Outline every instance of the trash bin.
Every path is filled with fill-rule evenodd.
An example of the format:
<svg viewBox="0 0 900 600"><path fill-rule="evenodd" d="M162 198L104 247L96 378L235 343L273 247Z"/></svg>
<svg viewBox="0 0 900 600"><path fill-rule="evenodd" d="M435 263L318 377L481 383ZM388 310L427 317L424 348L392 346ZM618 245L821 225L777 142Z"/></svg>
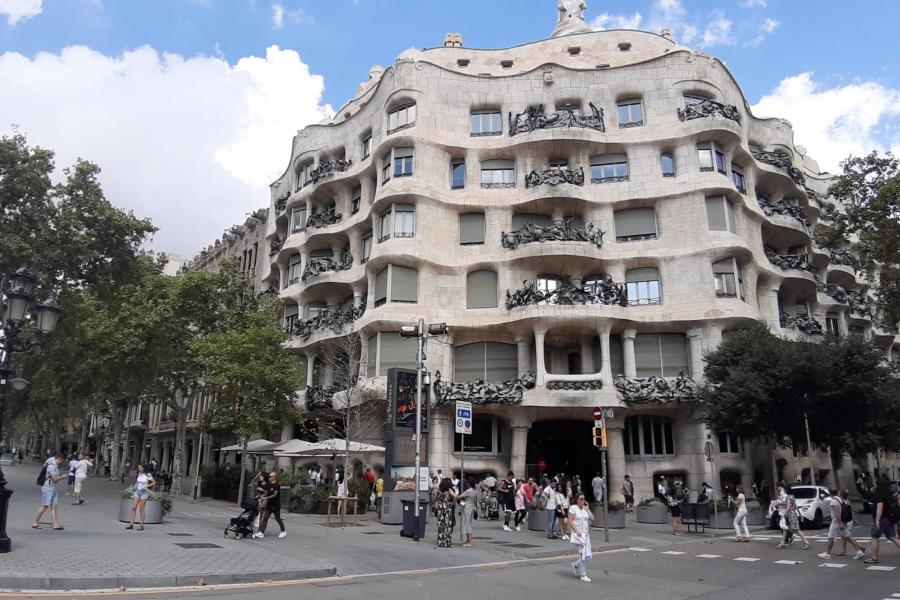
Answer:
<svg viewBox="0 0 900 600"><path fill-rule="evenodd" d="M420 500L419 505L419 514L418 523L416 524L414 500L401 500L403 513L403 518L401 536L419 539L424 537L427 512L428 500Z"/></svg>

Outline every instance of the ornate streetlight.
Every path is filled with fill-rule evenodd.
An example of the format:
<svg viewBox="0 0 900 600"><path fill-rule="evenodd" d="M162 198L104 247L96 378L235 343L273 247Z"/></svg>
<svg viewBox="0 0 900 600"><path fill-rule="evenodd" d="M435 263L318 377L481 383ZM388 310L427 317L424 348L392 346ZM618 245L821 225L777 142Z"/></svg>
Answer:
<svg viewBox="0 0 900 600"><path fill-rule="evenodd" d="M12 353L27 351L35 343L23 334L26 325L33 323L39 334L49 334L55 329L61 310L53 296L42 302L36 302L34 294L38 279L25 264L13 273L5 277L0 288L0 303L2 303L2 328L3 336L0 340L0 436L2 436L4 412L7 388L11 386L15 390L23 391L29 382L18 375L12 378L11 357ZM0 553L8 553L11 549L11 542L6 532L8 505L12 490L7 489L5 477L0 466Z"/></svg>

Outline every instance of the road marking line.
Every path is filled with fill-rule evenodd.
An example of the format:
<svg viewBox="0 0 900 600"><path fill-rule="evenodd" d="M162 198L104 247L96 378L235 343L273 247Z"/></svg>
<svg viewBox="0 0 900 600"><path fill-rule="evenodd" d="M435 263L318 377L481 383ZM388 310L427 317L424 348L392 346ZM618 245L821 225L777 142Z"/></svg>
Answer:
<svg viewBox="0 0 900 600"><path fill-rule="evenodd" d="M747 562L754 562L762 560L760 558L748 557L738 557L733 559L734 561Z"/></svg>
<svg viewBox="0 0 900 600"><path fill-rule="evenodd" d="M797 565L802 564L803 561L789 560L777 560L779 561L774 561L774 564L791 565Z"/></svg>
<svg viewBox="0 0 900 600"><path fill-rule="evenodd" d="M819 567L832 568L843 568L847 566L847 564L845 563L825 563L818 565Z"/></svg>
<svg viewBox="0 0 900 600"><path fill-rule="evenodd" d="M638 547L629 547L628 549L629 551L638 552L652 552L652 550L648 548Z"/></svg>
<svg viewBox="0 0 900 600"><path fill-rule="evenodd" d="M665 552L661 552L661 554L670 555L674 555L672 556L679 555L684 555L685 553L686 552L674 551L663 551Z"/></svg>
<svg viewBox="0 0 900 600"><path fill-rule="evenodd" d="M710 559L721 558L721 555L709 554L699 554L695 556L698 558Z"/></svg>
<svg viewBox="0 0 900 600"><path fill-rule="evenodd" d="M893 599L894 598L900 598L900 593L896 593L892 594Z"/></svg>
<svg viewBox="0 0 900 600"><path fill-rule="evenodd" d="M896 567L884 566L873 565L871 566L866 567L867 570L880 571L885 571L887 572L892 571L896 569Z"/></svg>

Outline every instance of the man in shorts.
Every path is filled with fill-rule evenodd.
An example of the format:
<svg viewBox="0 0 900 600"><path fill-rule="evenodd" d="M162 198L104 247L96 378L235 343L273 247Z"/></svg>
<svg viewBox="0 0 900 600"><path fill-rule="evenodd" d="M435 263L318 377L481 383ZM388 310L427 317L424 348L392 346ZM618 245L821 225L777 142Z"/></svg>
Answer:
<svg viewBox="0 0 900 600"><path fill-rule="evenodd" d="M88 469L93 466L93 463L87 459L83 453L79 453L77 462L75 464L75 471L74 492L76 501L72 504L79 505L84 502L83 493L84 484L87 477Z"/></svg>
<svg viewBox="0 0 900 600"><path fill-rule="evenodd" d="M879 481L876 489L874 501L874 519L871 532L872 546L872 556L864 561L867 564L879 564L879 540L883 535L900 550L900 544L896 535L896 525L900 518L900 507L895 493L892 493L887 482Z"/></svg>
<svg viewBox="0 0 900 600"><path fill-rule="evenodd" d="M817 554L817 558L830 561L832 557L831 553L836 539L841 538L849 542L858 549L853 559L858 560L864 557L864 552L856 543L850 535L849 529L852 524L844 521L844 512L843 508L844 504L839 495L838 489L829 490L830 497L828 503L831 519L828 535L827 546L825 552Z"/></svg>
<svg viewBox="0 0 900 600"><path fill-rule="evenodd" d="M515 510L515 492L516 486L513 472L509 471L505 479L501 480L497 487L500 507L504 512L504 521L503 530L507 532L511 531L509 524L511 516Z"/></svg>
<svg viewBox="0 0 900 600"><path fill-rule="evenodd" d="M40 529L40 520L49 507L50 511L54 530L63 530L64 528L60 525L58 505L58 494L56 485L58 481L66 478L65 474L60 473L63 462L63 458L60 453L56 453L53 458L54 460L47 464L46 473L46 478L41 487L42 497L42 502L32 526L35 529Z"/></svg>
<svg viewBox="0 0 900 600"><path fill-rule="evenodd" d="M622 488L622 492L624 497L625 512L633 512L634 508L634 484L631 480L630 475L625 474L624 481Z"/></svg>

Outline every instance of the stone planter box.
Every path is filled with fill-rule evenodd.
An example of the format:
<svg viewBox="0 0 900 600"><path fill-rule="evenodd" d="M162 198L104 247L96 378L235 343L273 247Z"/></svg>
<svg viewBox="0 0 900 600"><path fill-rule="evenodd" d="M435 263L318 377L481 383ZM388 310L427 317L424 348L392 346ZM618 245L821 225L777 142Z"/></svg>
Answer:
<svg viewBox="0 0 900 600"><path fill-rule="evenodd" d="M527 525L528 529L532 531L539 531L546 532L547 520L547 511L542 509L528 510Z"/></svg>
<svg viewBox="0 0 900 600"><path fill-rule="evenodd" d="M767 521L764 513L761 507L755 508L748 509L748 516L747 520L748 526L765 526Z"/></svg>
<svg viewBox="0 0 900 600"><path fill-rule="evenodd" d="M162 507L160 501L148 500L145 506L145 515L144 524L158 524L162 522L163 518ZM131 518L130 514L132 501L129 499L122 499L120 503L118 519L121 522L131 523ZM135 523L140 523L140 509L138 509L135 519Z"/></svg>
<svg viewBox="0 0 900 600"><path fill-rule="evenodd" d="M730 508L728 509L719 509L718 516L718 522L713 522L715 519L715 514L712 510L710 513L711 528L720 529L733 529L733 522L736 515L736 510ZM747 522L748 526L761 526L765 525L765 518L761 509L752 509L748 511Z"/></svg>
<svg viewBox="0 0 900 600"><path fill-rule="evenodd" d="M637 522L651 524L663 524L669 522L669 511L667 505L661 504L653 504L645 506L636 505L636 518Z"/></svg>
<svg viewBox="0 0 900 600"><path fill-rule="evenodd" d="M595 511L594 510L595 519L591 527L598 528L602 528L608 525L609 528L620 529L625 527L625 511L611 511L607 514L601 508Z"/></svg>

